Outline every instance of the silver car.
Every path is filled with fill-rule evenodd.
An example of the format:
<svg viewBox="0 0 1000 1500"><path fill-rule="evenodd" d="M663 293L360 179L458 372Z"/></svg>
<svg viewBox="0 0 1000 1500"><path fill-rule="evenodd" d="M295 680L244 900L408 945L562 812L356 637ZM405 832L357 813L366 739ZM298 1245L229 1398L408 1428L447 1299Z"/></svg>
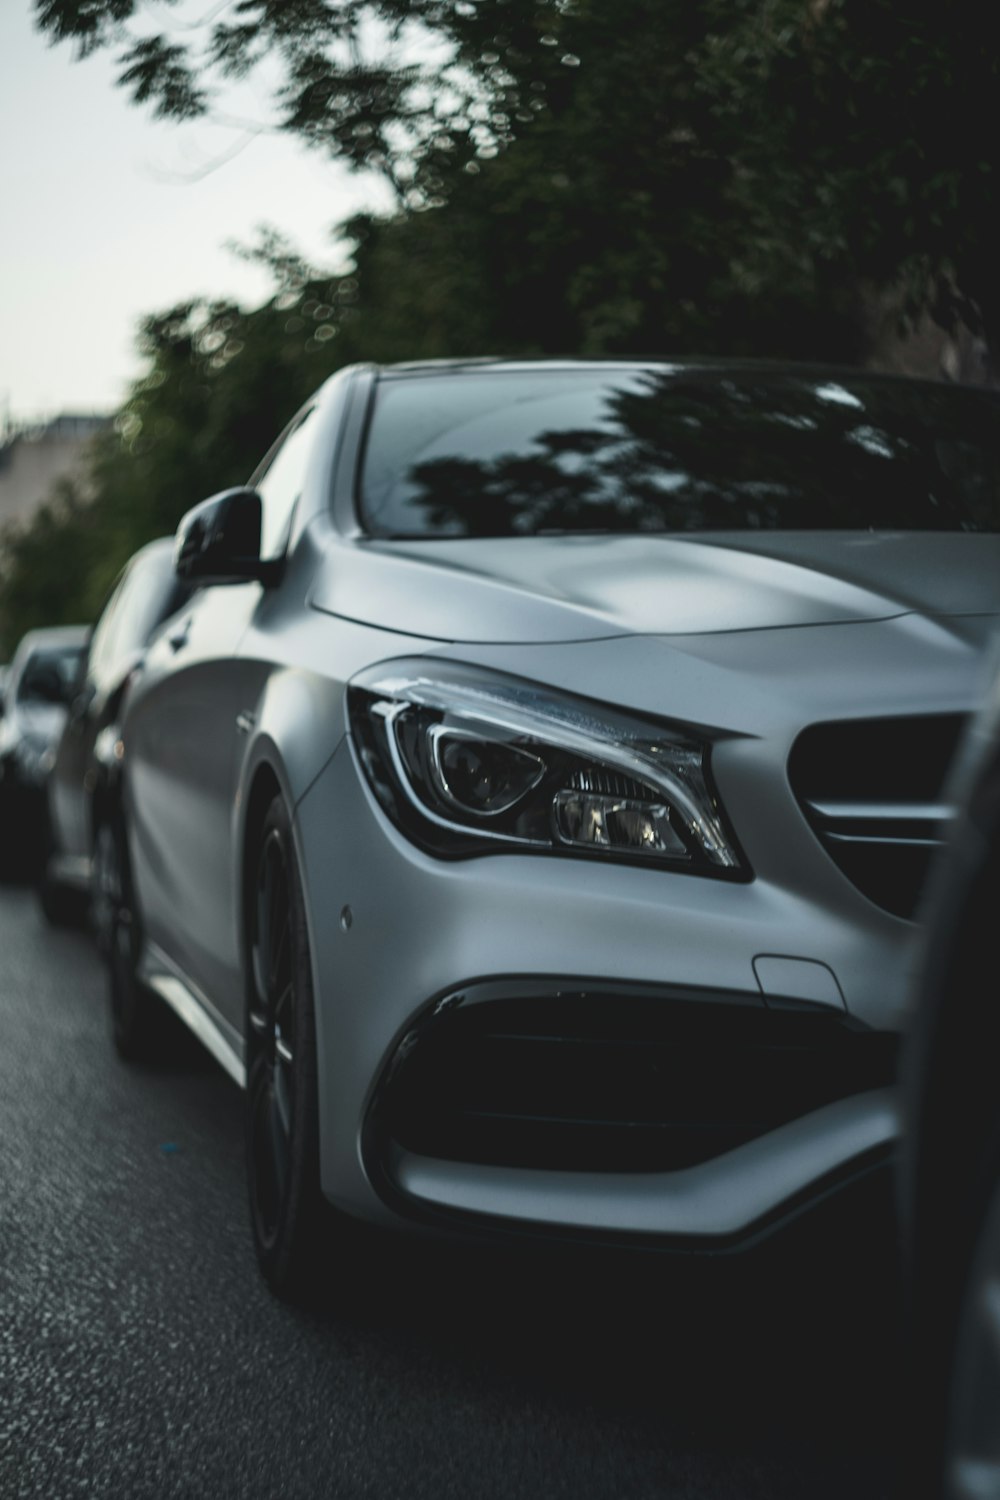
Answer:
<svg viewBox="0 0 1000 1500"><path fill-rule="evenodd" d="M722 1248L756 1236L883 1159L896 1136L895 1055L910 978L916 900L948 814L940 793L951 752L979 691L983 640L1000 607L998 398L987 393L823 369L728 363L484 361L341 370L293 419L248 483L195 507L178 528L177 571L197 592L153 642L124 714L122 797L115 812L111 989L116 1041L126 1055L155 1045L158 1001L174 1009L245 1089L252 1231L263 1272L278 1293L298 1287L326 1216L346 1234L352 1220L464 1233L526 1231Z"/></svg>

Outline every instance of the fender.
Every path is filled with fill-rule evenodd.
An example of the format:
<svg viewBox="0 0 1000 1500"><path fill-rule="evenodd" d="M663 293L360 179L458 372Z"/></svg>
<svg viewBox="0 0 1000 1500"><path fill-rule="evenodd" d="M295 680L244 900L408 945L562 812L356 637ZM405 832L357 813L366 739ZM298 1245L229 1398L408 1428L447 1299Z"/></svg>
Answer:
<svg viewBox="0 0 1000 1500"><path fill-rule="evenodd" d="M244 940L243 884L253 786L264 767L273 778L292 815L293 827L296 807L343 740L346 730L344 685L299 669L277 668L268 679L256 707L240 714L235 731L246 735L248 742L233 803L231 845L234 861L231 887L235 909L233 915L242 948Z"/></svg>

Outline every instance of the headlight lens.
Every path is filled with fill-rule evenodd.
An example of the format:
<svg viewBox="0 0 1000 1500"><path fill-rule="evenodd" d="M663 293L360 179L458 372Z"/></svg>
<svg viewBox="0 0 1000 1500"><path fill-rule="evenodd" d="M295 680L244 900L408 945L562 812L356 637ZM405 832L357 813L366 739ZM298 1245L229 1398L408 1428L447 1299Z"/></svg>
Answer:
<svg viewBox="0 0 1000 1500"><path fill-rule="evenodd" d="M398 660L361 673L349 686L348 703L353 738L367 779L383 808L415 841L435 853L453 856L520 848L660 865L701 874L745 879L750 877L709 783L707 743L687 732L649 723L515 679L461 666Z"/></svg>

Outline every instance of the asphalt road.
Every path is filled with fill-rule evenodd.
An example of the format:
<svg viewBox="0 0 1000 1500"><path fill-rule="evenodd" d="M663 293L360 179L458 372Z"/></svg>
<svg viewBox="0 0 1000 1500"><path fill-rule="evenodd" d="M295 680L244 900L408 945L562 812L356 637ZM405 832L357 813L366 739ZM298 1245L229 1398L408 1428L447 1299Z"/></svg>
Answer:
<svg viewBox="0 0 1000 1500"><path fill-rule="evenodd" d="M305 1312L272 1301L258 1277L246 1225L239 1091L194 1045L153 1071L118 1062L107 1037L103 972L84 933L46 929L30 892L7 886L0 896L0 1497L229 1497L593 1497L684 1500L863 1500L888 1494L900 1372L894 1318L896 1286L886 1194L876 1185L849 1208L840 1204L764 1252L692 1265L675 1257L572 1251L459 1249L386 1236L364 1261L332 1279L319 1305Z"/></svg>

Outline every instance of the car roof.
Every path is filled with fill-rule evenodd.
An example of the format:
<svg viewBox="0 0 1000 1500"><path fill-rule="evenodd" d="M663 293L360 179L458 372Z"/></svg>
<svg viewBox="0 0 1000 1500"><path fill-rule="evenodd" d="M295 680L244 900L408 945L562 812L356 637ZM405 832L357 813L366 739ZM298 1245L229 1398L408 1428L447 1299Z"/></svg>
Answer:
<svg viewBox="0 0 1000 1500"><path fill-rule="evenodd" d="M90 628L84 625L37 628L25 633L18 646L16 656L23 652L29 653L37 650L81 645L85 644Z"/></svg>
<svg viewBox="0 0 1000 1500"><path fill-rule="evenodd" d="M588 358L576 357L512 358L505 355L410 361L373 366L379 380L462 373L471 375L501 372L528 373L542 369L561 371L600 369L641 369L660 370L720 379L734 375L813 380L833 379L870 384L899 385L971 390L985 396L1000 397L1000 392L982 386L966 385L950 381L823 362L719 356L622 356Z"/></svg>
<svg viewBox="0 0 1000 1500"><path fill-rule="evenodd" d="M41 650L85 646L89 635L89 626L60 626L39 628L28 631L19 642L7 671L7 686L12 695L16 692L26 663L35 652Z"/></svg>
<svg viewBox="0 0 1000 1500"><path fill-rule="evenodd" d="M140 558L166 552L172 552L176 539L172 536L164 536L153 540L145 544L132 554L129 563L133 562Z"/></svg>

